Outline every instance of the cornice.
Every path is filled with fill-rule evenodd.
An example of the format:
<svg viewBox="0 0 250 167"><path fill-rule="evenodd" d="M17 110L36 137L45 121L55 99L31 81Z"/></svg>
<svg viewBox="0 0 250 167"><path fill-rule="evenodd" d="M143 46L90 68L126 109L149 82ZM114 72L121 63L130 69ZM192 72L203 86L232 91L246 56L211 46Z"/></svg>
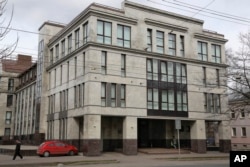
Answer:
<svg viewBox="0 0 250 167"><path fill-rule="evenodd" d="M195 33L194 35L194 39L195 38L203 40L215 42L223 44L224 44L229 40L222 38L216 37L203 34L199 33Z"/></svg>
<svg viewBox="0 0 250 167"><path fill-rule="evenodd" d="M154 20L146 18L145 21L146 24L155 26L168 29L181 32L187 32L188 30L188 28L186 27L179 26L167 23Z"/></svg>
<svg viewBox="0 0 250 167"><path fill-rule="evenodd" d="M135 9L139 9L137 10L153 13L159 15L166 16L164 17L169 17L183 21L192 23L196 24L203 25L204 21L202 20L196 19L189 17L185 16L170 12L167 12L167 11L154 8L143 5L136 3L128 1L124 1L124 6L127 7L133 8Z"/></svg>

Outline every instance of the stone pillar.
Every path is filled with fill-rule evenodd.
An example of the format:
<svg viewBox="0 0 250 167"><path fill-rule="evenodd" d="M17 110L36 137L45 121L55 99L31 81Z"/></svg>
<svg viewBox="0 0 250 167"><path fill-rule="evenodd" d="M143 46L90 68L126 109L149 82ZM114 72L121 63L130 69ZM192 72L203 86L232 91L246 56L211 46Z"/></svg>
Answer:
<svg viewBox="0 0 250 167"><path fill-rule="evenodd" d="M231 141L230 130L230 126L229 121L221 121L219 124L219 148L220 152L224 152L226 153L230 152L231 148Z"/></svg>
<svg viewBox="0 0 250 167"><path fill-rule="evenodd" d="M137 153L137 118L135 117L125 117L123 123L123 153L126 155L136 155Z"/></svg>
<svg viewBox="0 0 250 167"><path fill-rule="evenodd" d="M196 120L191 126L190 139L191 137L191 150L192 152L201 153L206 153L206 133L205 124L205 120Z"/></svg>
<svg viewBox="0 0 250 167"><path fill-rule="evenodd" d="M83 139L84 137L83 144L83 155L90 156L96 156L100 155L101 137L101 115L85 115L84 118L84 132Z"/></svg>

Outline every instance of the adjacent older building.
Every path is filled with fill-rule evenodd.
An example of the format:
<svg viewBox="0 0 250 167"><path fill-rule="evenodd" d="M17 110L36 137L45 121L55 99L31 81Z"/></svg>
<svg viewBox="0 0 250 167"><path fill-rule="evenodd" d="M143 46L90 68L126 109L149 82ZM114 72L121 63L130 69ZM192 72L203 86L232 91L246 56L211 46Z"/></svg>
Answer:
<svg viewBox="0 0 250 167"><path fill-rule="evenodd" d="M231 113L231 119L230 123L231 129L231 146L232 150L250 150L250 114L249 109L250 111L249 104L249 100L243 97L239 97L237 98L231 98L229 102L229 105Z"/></svg>
<svg viewBox="0 0 250 167"><path fill-rule="evenodd" d="M193 152L205 153L209 146L217 147L223 152L228 152L230 148L230 128L228 122L226 88L221 86L226 81L222 77L226 70L225 53L225 45L227 41L222 34L202 29L204 21L134 3L125 0L121 10L93 3L69 23L65 25L49 22L45 22L39 29L39 49L37 67L37 80L36 109L40 116L36 121L40 123L37 132L45 134L45 139L58 139L67 141L76 145L86 155L100 155L102 151L122 150L124 154L130 155L137 154L138 148L151 147L171 147L171 141L173 137L177 138L177 133L175 125L176 120L181 120L180 139L181 147L190 148Z"/></svg>
<svg viewBox="0 0 250 167"><path fill-rule="evenodd" d="M16 87L15 96L16 94L16 99L14 123L14 137L19 138L23 141L23 144L38 144L42 141L40 136L37 140L36 136L38 132L36 131L36 127L39 126L37 119L39 119L39 115L37 115L36 104L36 85L37 63L35 63L29 68L20 74L18 76L18 81L19 81Z"/></svg>
<svg viewBox="0 0 250 167"><path fill-rule="evenodd" d="M16 86L18 83L18 75L24 71L32 65L31 56L23 55L19 55L16 57L9 57L2 59L1 58L0 67L0 119L0 142L4 144L4 141L8 141L13 138L14 128L14 122L15 102L16 104L15 96L15 90Z"/></svg>

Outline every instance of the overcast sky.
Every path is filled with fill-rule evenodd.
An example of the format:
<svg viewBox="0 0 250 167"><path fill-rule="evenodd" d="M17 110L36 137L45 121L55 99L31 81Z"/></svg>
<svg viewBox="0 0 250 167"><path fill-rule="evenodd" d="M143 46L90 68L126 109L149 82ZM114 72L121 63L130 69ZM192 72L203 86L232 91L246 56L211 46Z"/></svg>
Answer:
<svg viewBox="0 0 250 167"><path fill-rule="evenodd" d="M225 38L230 41L226 44L226 48L232 48L235 52L239 47L238 40L238 36L240 32L246 33L250 28L250 12L249 8L250 4L250 0L176 0L157 0L130 0L130 1L165 10L204 20L204 29L208 29L225 35ZM90 4L94 2L118 8L121 8L121 2L124 0L9 0L4 15L7 21L11 14L11 8L14 7L14 14L11 26L14 29L18 29L33 32L38 32L38 28L46 21L53 21L67 24ZM16 39L17 35L19 36L19 42L15 54L21 53L35 56L37 55L38 39L38 35L30 33L12 30L4 41L0 41L0 49L7 43L10 43ZM180 5L177 6L168 2L183 2L202 7L208 9L218 11L245 18L249 18L249 22L232 23L235 22L240 22L236 20L224 21L221 17L206 13L196 11L183 7ZM220 19L212 18L213 17L221 18ZM2 16L0 20L4 19Z"/></svg>

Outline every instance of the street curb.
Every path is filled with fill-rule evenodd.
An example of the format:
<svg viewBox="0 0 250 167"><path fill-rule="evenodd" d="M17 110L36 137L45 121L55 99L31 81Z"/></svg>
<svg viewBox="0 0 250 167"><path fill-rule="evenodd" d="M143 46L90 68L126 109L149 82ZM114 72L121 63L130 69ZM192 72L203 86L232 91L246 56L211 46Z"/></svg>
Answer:
<svg viewBox="0 0 250 167"><path fill-rule="evenodd" d="M18 164L4 164L4 167L28 167L45 166L58 166L56 165L61 164L69 166L81 165L98 164L107 164L116 163L120 163L120 161L116 160L86 160L82 161L77 161L61 162L48 162L40 163L42 162L36 163L34 163L30 164L32 163Z"/></svg>
<svg viewBox="0 0 250 167"><path fill-rule="evenodd" d="M160 160L175 161L196 161L211 160L225 160L229 159L229 156L203 156L199 157L179 157L163 158L154 158Z"/></svg>

